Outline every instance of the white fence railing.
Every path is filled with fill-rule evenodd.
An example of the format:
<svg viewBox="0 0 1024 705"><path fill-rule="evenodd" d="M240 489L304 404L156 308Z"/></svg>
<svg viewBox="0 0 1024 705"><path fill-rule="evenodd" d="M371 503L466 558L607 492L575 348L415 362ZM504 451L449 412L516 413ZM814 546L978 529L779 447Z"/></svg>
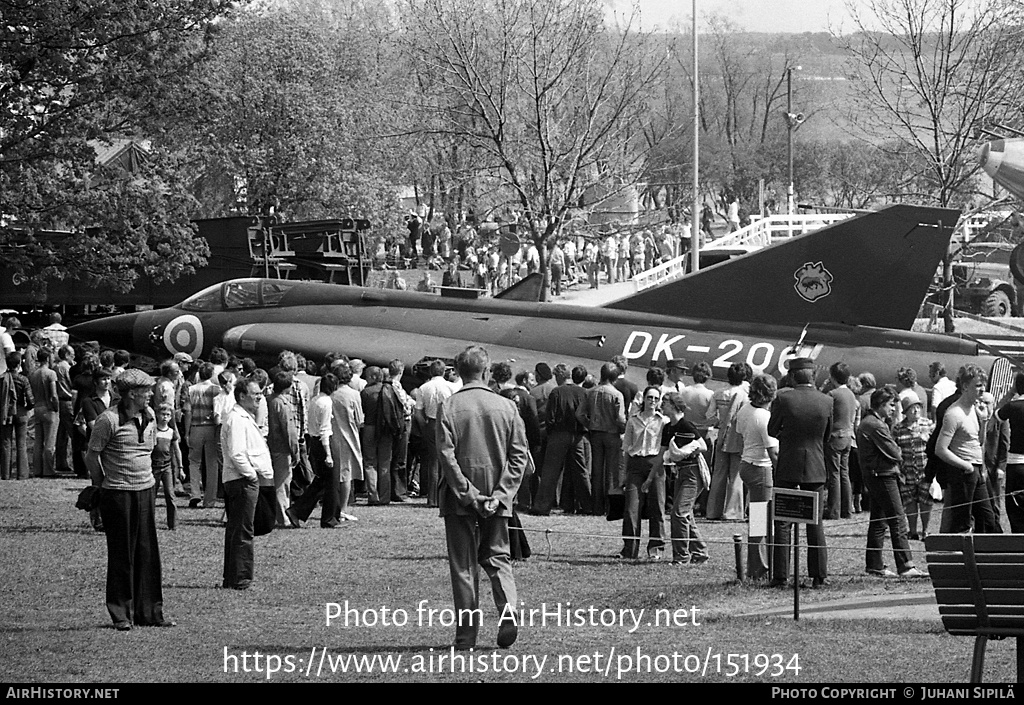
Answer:
<svg viewBox="0 0 1024 705"><path fill-rule="evenodd" d="M703 251L739 248L759 249L782 239L793 237L817 230L848 218L853 214L834 213L829 214L795 215L773 215L753 221L750 225L711 242L704 246ZM686 274L688 253L635 275L633 280L637 292L678 279Z"/></svg>

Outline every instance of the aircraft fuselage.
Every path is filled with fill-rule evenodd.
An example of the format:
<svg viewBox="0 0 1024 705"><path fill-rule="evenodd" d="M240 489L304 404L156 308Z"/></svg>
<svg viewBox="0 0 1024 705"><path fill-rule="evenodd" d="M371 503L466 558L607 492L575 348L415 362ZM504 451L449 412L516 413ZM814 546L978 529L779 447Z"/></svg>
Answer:
<svg viewBox="0 0 1024 705"><path fill-rule="evenodd" d="M129 323L131 348L160 357L181 351L201 358L214 346L221 346L241 356L268 358L287 348L319 361L326 352L341 352L377 365L398 357L409 364L425 357L452 358L469 343L485 345L493 361L510 360L515 368L532 369L536 362L584 364L593 372L613 355L622 354L630 361L630 376L640 384L646 367L683 357L690 367L703 360L712 366L715 378L722 381L730 364L745 361L756 371L781 376L792 357L813 356L822 368L843 359L854 373L872 371L882 384L893 380L899 367L912 366L924 380L929 363L939 359L951 370L969 359L989 369L996 358L977 355L977 345L956 338L868 327L827 324L799 327L706 320L556 304L540 304L495 300L461 300L414 293L294 282L276 304L265 305L258 296L234 307L228 294L204 311L187 302L175 308L107 319L80 326L82 335L113 341L121 330L120 342L127 347Z"/></svg>

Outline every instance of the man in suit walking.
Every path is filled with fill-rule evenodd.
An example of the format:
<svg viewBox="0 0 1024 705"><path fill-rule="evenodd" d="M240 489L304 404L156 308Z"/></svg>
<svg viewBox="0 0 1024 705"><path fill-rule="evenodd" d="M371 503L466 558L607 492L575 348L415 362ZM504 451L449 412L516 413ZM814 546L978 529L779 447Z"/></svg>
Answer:
<svg viewBox="0 0 1024 705"><path fill-rule="evenodd" d="M513 616L518 606L517 593L511 566L508 522L518 490L530 458L525 426L514 403L491 390L484 381L490 366L487 351L479 346L470 346L457 356L455 364L464 386L439 406L437 421L437 442L440 472L438 487L440 514L444 521L454 601L459 619L456 629L455 648L462 650L475 647L481 619L478 590L478 571L481 566L490 580L493 597L500 616L497 645L502 648L510 647L517 638L517 625Z"/></svg>
<svg viewBox="0 0 1024 705"><path fill-rule="evenodd" d="M827 552L823 528L820 522L825 503L826 477L825 449L829 444L832 428L833 401L831 397L816 390L813 385L815 364L811 358L797 358L790 361L789 372L795 386L790 390L780 393L773 404L767 432L779 440L779 451L774 480L775 487L817 492L819 496L819 524L807 524L808 570L815 588L825 585L827 578ZM790 522L776 522L772 585L785 585L789 567Z"/></svg>
<svg viewBox="0 0 1024 705"><path fill-rule="evenodd" d="M830 368L830 376L834 387L827 393L833 400L833 420L831 438L826 446L827 486L827 506L824 515L825 519L833 520L841 518L849 518L853 512L852 491L849 469L849 460L854 435L859 422L860 406L857 398L847 385L850 375L849 366L844 362L836 362Z"/></svg>

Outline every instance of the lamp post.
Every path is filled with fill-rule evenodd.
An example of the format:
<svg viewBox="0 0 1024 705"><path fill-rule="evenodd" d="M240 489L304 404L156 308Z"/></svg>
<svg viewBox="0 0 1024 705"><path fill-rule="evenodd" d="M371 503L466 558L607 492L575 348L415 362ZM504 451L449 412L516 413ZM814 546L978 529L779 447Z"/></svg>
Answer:
<svg viewBox="0 0 1024 705"><path fill-rule="evenodd" d="M699 165L699 100L697 10L697 0L693 0L692 36L693 62L693 166L692 174L693 202L691 217L691 272L699 271L700 223Z"/></svg>
<svg viewBox="0 0 1024 705"><path fill-rule="evenodd" d="M802 66L791 66L786 69L787 79L787 108L786 112L787 132L788 181L787 201L789 217L794 214L794 176L793 153L793 132L804 120L803 113L793 113L792 96L792 75L794 70L800 71Z"/></svg>

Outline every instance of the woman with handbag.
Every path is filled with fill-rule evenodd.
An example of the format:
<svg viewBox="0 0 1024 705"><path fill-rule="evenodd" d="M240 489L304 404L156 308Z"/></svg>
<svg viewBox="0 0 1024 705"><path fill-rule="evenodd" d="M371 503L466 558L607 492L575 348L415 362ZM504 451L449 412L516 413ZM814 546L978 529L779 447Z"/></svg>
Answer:
<svg viewBox="0 0 1024 705"><path fill-rule="evenodd" d="M669 419L662 432L661 450L664 464L674 466L676 475L671 520L673 564L701 564L709 559L706 543L697 528L694 516L694 505L699 494L709 483L706 463L702 466L702 451L708 450L706 443L696 427L684 418L686 406L683 396L676 392L669 392L663 396L662 411Z"/></svg>

